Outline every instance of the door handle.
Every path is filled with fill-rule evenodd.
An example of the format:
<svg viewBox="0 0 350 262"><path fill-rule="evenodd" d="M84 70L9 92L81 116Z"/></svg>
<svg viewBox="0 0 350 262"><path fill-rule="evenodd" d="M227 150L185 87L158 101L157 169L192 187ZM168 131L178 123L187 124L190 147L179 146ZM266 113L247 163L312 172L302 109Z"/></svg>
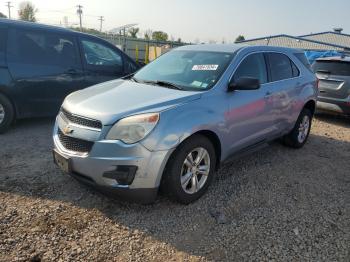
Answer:
<svg viewBox="0 0 350 262"><path fill-rule="evenodd" d="M268 91L266 92L264 97L267 98L271 97L272 96L272 92L270 91Z"/></svg>
<svg viewBox="0 0 350 262"><path fill-rule="evenodd" d="M64 73L72 75L75 75L79 74L79 71L75 69L69 69L64 72Z"/></svg>

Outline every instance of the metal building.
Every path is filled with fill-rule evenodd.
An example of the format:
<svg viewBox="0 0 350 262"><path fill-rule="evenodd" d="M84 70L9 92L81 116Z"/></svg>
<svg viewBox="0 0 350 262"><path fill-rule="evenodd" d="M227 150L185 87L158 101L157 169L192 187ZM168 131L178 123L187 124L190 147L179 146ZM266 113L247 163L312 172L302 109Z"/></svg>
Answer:
<svg viewBox="0 0 350 262"><path fill-rule="evenodd" d="M300 36L292 36L283 34L281 35L269 36L253 39L247 40L240 42L245 44L252 45L265 45L285 47L296 48L307 50L321 51L330 50L345 52L350 52L350 35L345 34L341 33L341 29L335 29L338 31L332 32L323 32L319 33Z"/></svg>

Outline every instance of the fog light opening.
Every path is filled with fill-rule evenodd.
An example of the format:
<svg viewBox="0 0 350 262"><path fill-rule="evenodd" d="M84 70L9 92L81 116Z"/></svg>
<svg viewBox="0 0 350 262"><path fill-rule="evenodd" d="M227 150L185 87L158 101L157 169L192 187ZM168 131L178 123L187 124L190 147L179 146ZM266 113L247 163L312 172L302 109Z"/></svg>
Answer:
<svg viewBox="0 0 350 262"><path fill-rule="evenodd" d="M128 166L125 165L121 166L117 166L115 170L111 171L108 171L103 174L103 177L116 180L118 184L123 185L131 185L135 177L136 172L138 167L136 166Z"/></svg>

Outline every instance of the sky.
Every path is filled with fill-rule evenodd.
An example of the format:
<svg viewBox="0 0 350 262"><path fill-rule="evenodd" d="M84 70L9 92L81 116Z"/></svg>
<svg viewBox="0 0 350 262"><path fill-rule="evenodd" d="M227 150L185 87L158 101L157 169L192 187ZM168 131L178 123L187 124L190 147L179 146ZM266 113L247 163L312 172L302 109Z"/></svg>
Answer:
<svg viewBox="0 0 350 262"><path fill-rule="evenodd" d="M142 33L148 29L165 31L175 39L181 38L185 42L207 42L212 41L223 42L232 42L240 34L244 35L246 39L279 34L301 35L305 34L331 30L335 27L343 27L345 33L350 33L350 21L349 16L350 4L349 0L232 0L174 0L170 1L160 0L80 0L76 1L68 0L31 0L38 10L37 14L38 22L57 25L62 24L66 15L70 25L77 25L79 20L75 10L78 4L83 5L83 26L99 29L98 16L104 16L103 30L109 30L126 24L137 23ZM20 1L13 0L11 12L12 18L16 18ZM5 3L11 0L0 0L0 13L9 14Z"/></svg>

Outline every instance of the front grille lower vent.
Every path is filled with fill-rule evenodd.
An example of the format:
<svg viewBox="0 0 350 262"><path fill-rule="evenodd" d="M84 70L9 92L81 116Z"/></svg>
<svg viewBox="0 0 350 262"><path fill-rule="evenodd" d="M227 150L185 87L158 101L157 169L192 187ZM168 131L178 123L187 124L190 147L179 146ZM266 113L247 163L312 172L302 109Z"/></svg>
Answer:
<svg viewBox="0 0 350 262"><path fill-rule="evenodd" d="M94 142L84 140L67 136L63 134L63 133L59 128L58 130L58 137L60 142L65 149L75 152L82 153L89 153L94 143Z"/></svg>

